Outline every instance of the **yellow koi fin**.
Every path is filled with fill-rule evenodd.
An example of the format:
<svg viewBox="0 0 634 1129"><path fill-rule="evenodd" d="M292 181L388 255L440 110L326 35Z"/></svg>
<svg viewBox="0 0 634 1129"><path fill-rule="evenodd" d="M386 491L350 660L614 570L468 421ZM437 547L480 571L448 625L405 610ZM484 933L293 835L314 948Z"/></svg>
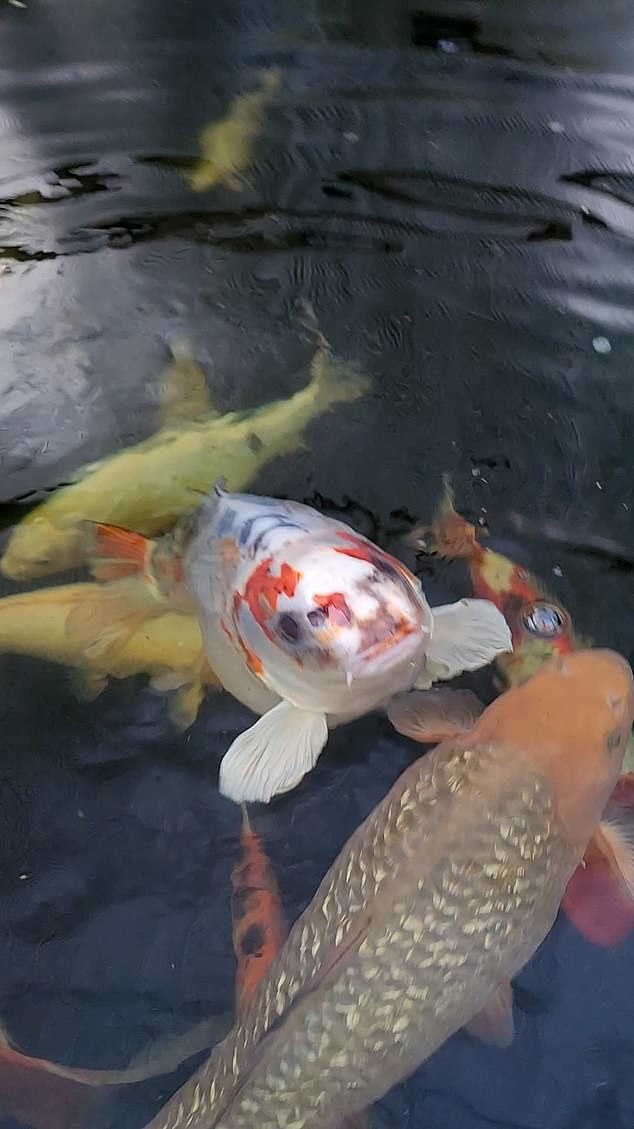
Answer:
<svg viewBox="0 0 634 1129"><path fill-rule="evenodd" d="M300 323L314 341L317 347L310 366L310 380L325 409L337 402L352 402L367 393L371 385L371 381L362 371L356 362L346 361L334 354L331 346L321 331L312 303L303 300Z"/></svg>
<svg viewBox="0 0 634 1129"><path fill-rule="evenodd" d="M319 348L313 358L310 368L311 382L326 408L338 402L350 403L356 400L368 392L372 383L356 363L335 357L331 351Z"/></svg>
<svg viewBox="0 0 634 1129"><path fill-rule="evenodd" d="M184 732L196 721L206 688L219 686L218 680L208 663L202 648L198 660L186 668L168 671L154 675L150 680L150 685L156 690L173 694L168 710L170 718L177 731Z"/></svg>
<svg viewBox="0 0 634 1129"><path fill-rule="evenodd" d="M119 650L141 626L147 619L165 613L165 608L153 596L151 591L142 579L123 579L103 585L97 593L73 607L66 618L65 632L85 654L87 661L106 660Z"/></svg>
<svg viewBox="0 0 634 1129"><path fill-rule="evenodd" d="M219 414L213 404L203 369L193 357L189 343L185 339L177 338L170 342L170 349L173 359L161 373L158 383L158 394L160 406L159 416L163 424L168 424L183 420L187 421Z"/></svg>
<svg viewBox="0 0 634 1129"><path fill-rule="evenodd" d="M72 671L72 687L76 697L80 700L86 702L91 702L97 699L105 689L108 683L108 675L100 671L80 670Z"/></svg>
<svg viewBox="0 0 634 1129"><path fill-rule="evenodd" d="M274 67L264 72L259 89L242 95L235 99L224 118L212 123L201 132L200 143L202 158L188 174L189 185L198 192L221 185L238 192L246 183L244 173L251 163L254 143L261 126L263 111L280 84L281 72Z"/></svg>
<svg viewBox="0 0 634 1129"><path fill-rule="evenodd" d="M177 731L184 732L196 721L205 691L203 685L199 682L193 682L178 689L173 695L168 709L169 717Z"/></svg>

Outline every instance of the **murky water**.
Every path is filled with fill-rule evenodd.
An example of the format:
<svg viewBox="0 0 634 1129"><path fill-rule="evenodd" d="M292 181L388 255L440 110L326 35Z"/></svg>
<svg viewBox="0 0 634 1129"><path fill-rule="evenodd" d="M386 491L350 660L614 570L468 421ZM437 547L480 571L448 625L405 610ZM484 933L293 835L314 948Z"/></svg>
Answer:
<svg viewBox="0 0 634 1129"><path fill-rule="evenodd" d="M314 348L298 308L309 299L337 356L357 361L373 382L371 394L311 423L303 450L274 460L255 478L254 490L320 504L413 563L399 535L434 509L443 471L451 471L461 511L509 539L512 513L560 522L575 543L589 534L612 538L632 552L634 421L632 263L634 227L634 14L626 2L452 2L417 10L407 4L193 2L30 0L0 8L0 486L4 524L82 465L155 431L158 379L174 337L188 337L220 411L254 408L303 388ZM62 668L10 654L1 659L2 768L0 774L0 1016L18 1045L34 1055L84 1067L119 1067L150 1041L232 1008L234 975L228 893L240 812L216 793L218 760L249 715L226 697L207 698L191 731L175 737L164 698L141 677L112 683L94 703L78 701ZM562 919L519 980L516 1040L504 1053L457 1036L382 1104L398 1126L431 1129L630 1129L634 1122L631 1056L634 1049L634 940L612 951L594 949ZM342 843L411 759L414 751L379 717L336 732L313 775L258 816L291 920L301 911ZM546 540L516 538L505 546L545 576L583 633L632 657L633 575L625 563ZM199 155L199 133L272 65L282 71L240 190L222 184L196 193L185 178ZM175 1076L122 1091L98 1123L128 1129L142 1126L193 1068L192 1061ZM462 570L427 564L423 578L432 603L466 593ZM3 580L1 595L20 590Z"/></svg>

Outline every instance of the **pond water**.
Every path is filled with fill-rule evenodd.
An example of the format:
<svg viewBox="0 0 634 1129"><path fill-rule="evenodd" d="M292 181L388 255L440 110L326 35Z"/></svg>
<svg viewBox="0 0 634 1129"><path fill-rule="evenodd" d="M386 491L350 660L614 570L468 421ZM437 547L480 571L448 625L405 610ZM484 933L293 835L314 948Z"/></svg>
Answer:
<svg viewBox="0 0 634 1129"><path fill-rule="evenodd" d="M175 339L187 339L220 412L254 409L303 388L315 346L301 312L308 301L334 354L368 374L370 393L309 423L303 448L269 461L249 484L255 492L307 501L341 517L419 570L432 605L468 593L464 571L415 558L401 534L434 512L444 471L451 474L459 510L505 539L504 549L542 574L584 635L633 659L634 274L634 12L624 0L595 5L583 0L442 0L437 5L323 0L171 0L29 0L0 7L0 500L4 531L83 464L151 435L157 426L157 383ZM240 810L216 790L219 758L250 715L226 695L206 696L193 727L176 736L162 695L141 676L113 682L92 703L77 699L65 668L9 653L0 659L3 740L0 786L0 1018L17 1045L29 1054L79 1067L118 1068L153 1041L231 1011L235 986L228 886L240 829ZM378 1115L403 1129L630 1129L634 1124L634 939L608 950L588 944L563 917L518 980L515 1042L503 1052L457 1036L381 1104ZM298 916L347 837L417 753L382 717L369 717L334 734L316 769L297 790L256 813L290 921ZM277 68L281 81L263 109L248 167L237 183L192 187L202 130L258 85L266 68ZM90 1124L140 1129L197 1064L192 1059L174 1075L121 1090ZM518 536L512 515L556 524L563 538ZM590 536L623 545L623 558L584 551ZM0 596L33 588L3 578ZM34 584L86 579L77 569Z"/></svg>

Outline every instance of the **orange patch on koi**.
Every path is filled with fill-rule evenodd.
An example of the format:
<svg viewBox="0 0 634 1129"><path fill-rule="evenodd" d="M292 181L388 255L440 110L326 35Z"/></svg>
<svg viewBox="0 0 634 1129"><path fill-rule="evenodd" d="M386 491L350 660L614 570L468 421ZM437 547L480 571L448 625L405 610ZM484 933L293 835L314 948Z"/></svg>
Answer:
<svg viewBox="0 0 634 1129"><path fill-rule="evenodd" d="M251 828L245 807L243 807L243 824L241 836L241 860L233 869L231 878L232 890L231 906L233 926L233 940L237 963L236 984L236 1009L238 1016L251 1004L257 988L285 941L288 932L282 908L281 899L273 871L265 852L260 838Z"/></svg>
<svg viewBox="0 0 634 1129"><path fill-rule="evenodd" d="M252 614L258 623L262 623L262 617L268 618L276 609L280 594L292 598L301 579L301 574L284 562L281 567L279 575L274 576L269 572L272 559L270 556L259 564L254 570L245 585L244 598Z"/></svg>
<svg viewBox="0 0 634 1129"><path fill-rule="evenodd" d="M342 625L350 624L352 620L350 609L347 601L344 595L339 592L336 592L325 595L315 595L314 600L316 605L328 613L329 617L334 623Z"/></svg>

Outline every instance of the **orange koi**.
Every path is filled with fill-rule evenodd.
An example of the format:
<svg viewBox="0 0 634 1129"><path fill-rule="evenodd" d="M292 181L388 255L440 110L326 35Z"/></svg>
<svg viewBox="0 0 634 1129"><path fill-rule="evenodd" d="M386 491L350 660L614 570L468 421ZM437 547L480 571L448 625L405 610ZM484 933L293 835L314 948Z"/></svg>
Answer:
<svg viewBox="0 0 634 1129"><path fill-rule="evenodd" d="M280 895L273 870L263 847L260 836L252 829L245 803L242 808L241 859L233 869L231 907L233 927L233 941L237 964L236 979L236 1016L241 1015L250 1004L257 988L286 939L288 932Z"/></svg>
<svg viewBox="0 0 634 1129"><path fill-rule="evenodd" d="M250 1007L260 983L288 937L288 928L275 875L259 835L252 828L248 814L247 805L242 803L241 859L232 872L232 891L231 908L233 928L233 945L237 963L235 996L237 1019ZM361 1113L345 1118L332 1129L370 1129L366 1114Z"/></svg>
<svg viewBox="0 0 634 1129"><path fill-rule="evenodd" d="M443 497L430 527L417 529L410 538L416 546L448 560L463 559L467 564L474 595L492 601L504 615L512 632L513 652L498 655L495 661L502 678L499 688L521 685L553 657L565 655L591 645L591 641L580 637L575 630L569 612L530 571L479 541L479 531L456 511L449 477L443 477ZM634 774L626 773L619 782L606 811L606 825L590 842L582 863L572 877L562 902L562 909L586 939L603 946L612 946L623 940L634 928L634 874L631 862L631 842L624 823L626 810L634 807Z"/></svg>
<svg viewBox="0 0 634 1129"><path fill-rule="evenodd" d="M515 686L525 681L551 658L571 653L591 644L575 633L569 612L551 594L537 577L525 568L480 542L475 526L465 520L454 508L454 497L448 477L443 476L444 494L430 529L416 529L414 537L415 544L434 554L449 560L462 559L467 563L474 596L492 601L503 614L512 632L513 651L497 656L496 663L505 686Z"/></svg>

